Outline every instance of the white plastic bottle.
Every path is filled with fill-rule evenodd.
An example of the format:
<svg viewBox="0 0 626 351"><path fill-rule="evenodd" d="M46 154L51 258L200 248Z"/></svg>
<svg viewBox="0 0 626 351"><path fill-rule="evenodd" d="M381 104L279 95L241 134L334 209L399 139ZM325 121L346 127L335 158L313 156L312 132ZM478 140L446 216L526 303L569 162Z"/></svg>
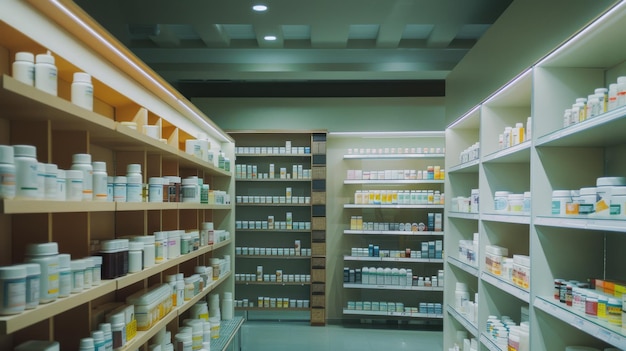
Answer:
<svg viewBox="0 0 626 351"><path fill-rule="evenodd" d="M617 85L618 84L614 83L609 85L608 98L608 103L607 108L609 112L617 107Z"/></svg>
<svg viewBox="0 0 626 351"><path fill-rule="evenodd" d="M16 168L14 164L14 151L12 147L4 145L0 145L0 199L14 199L16 192Z"/></svg>
<svg viewBox="0 0 626 351"><path fill-rule="evenodd" d="M617 78L617 102L615 107L617 108L626 105L626 76L622 76Z"/></svg>
<svg viewBox="0 0 626 351"><path fill-rule="evenodd" d="M74 154L72 158L72 163L71 170L78 170L82 171L83 176L83 180L82 201L92 201L93 197L93 168L91 162L91 154Z"/></svg>
<svg viewBox="0 0 626 351"><path fill-rule="evenodd" d="M84 108L91 111L93 110L93 86L91 82L91 77L89 74L82 72L75 72L73 76L73 82L71 86L71 102L76 105Z"/></svg>
<svg viewBox="0 0 626 351"><path fill-rule="evenodd" d="M106 344L104 335L103 331L98 330L96 331L92 331L91 335L94 341L94 350L97 351L106 351Z"/></svg>
<svg viewBox="0 0 626 351"><path fill-rule="evenodd" d="M72 288L72 274L70 266L71 257L70 254L58 254L59 266L59 270L58 268L59 276L59 297L66 297L70 295Z"/></svg>
<svg viewBox="0 0 626 351"><path fill-rule="evenodd" d="M58 73L54 58L49 51L45 54L40 54L36 55L35 72L35 87L47 93L57 96L57 79Z"/></svg>
<svg viewBox="0 0 626 351"><path fill-rule="evenodd" d="M44 163L38 161L37 166L37 186L38 190L37 192L36 199L44 199L45 189L45 183L46 167Z"/></svg>
<svg viewBox="0 0 626 351"><path fill-rule="evenodd" d="M49 243L33 244L29 244L26 248L25 262L30 262L39 264L41 268L40 285L40 303L48 303L57 299L59 290L59 276L58 269L59 265L58 256L58 244L55 242L47 242Z"/></svg>
<svg viewBox="0 0 626 351"><path fill-rule="evenodd" d="M127 200L126 196L127 192L127 178L124 176L115 176L114 181L113 198L115 202L126 202Z"/></svg>
<svg viewBox="0 0 626 351"><path fill-rule="evenodd" d="M108 176L106 170L106 162L92 162L93 172L93 201L108 201Z"/></svg>
<svg viewBox="0 0 626 351"><path fill-rule="evenodd" d="M38 189L37 174L37 170L36 147L29 145L13 145L14 155L14 161L16 169L16 198L34 199L37 198Z"/></svg>
<svg viewBox="0 0 626 351"><path fill-rule="evenodd" d="M127 167L127 173L126 178L127 182L126 187L126 202L142 202L142 183L141 164L129 164Z"/></svg>
<svg viewBox="0 0 626 351"><path fill-rule="evenodd" d="M57 173L56 184L57 182L57 200L61 201L65 201L66 199L66 171L64 170L58 170Z"/></svg>
<svg viewBox="0 0 626 351"><path fill-rule="evenodd" d="M44 198L47 200L56 200L58 196L57 191L58 191L57 184L57 180L58 168L56 164L45 164L45 168L44 191Z"/></svg>
<svg viewBox="0 0 626 351"><path fill-rule="evenodd" d="M79 170L65 170L66 184L66 194L65 201L82 201L83 187L83 172Z"/></svg>
<svg viewBox="0 0 626 351"><path fill-rule="evenodd" d="M84 338L80 340L80 344L79 351L97 351L95 350L95 346L94 339L90 337L88 338Z"/></svg>
<svg viewBox="0 0 626 351"><path fill-rule="evenodd" d="M35 78L35 74L34 55L29 52L17 52L15 56L15 60L12 65L12 76L17 80L30 86L34 86Z"/></svg>

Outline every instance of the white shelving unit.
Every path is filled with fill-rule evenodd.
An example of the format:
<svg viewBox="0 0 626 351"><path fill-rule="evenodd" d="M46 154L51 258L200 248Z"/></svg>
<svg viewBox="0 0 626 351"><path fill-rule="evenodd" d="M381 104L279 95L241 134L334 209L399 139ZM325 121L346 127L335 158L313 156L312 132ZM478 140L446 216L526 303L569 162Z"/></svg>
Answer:
<svg viewBox="0 0 626 351"><path fill-rule="evenodd" d="M358 310L344 309L343 312L346 315L364 316L387 317L395 317L415 319L422 319L426 318L435 319L442 319L444 315L436 314L419 313L401 312L396 312L374 311Z"/></svg>
<svg viewBox="0 0 626 351"><path fill-rule="evenodd" d="M446 131L447 159L453 159L478 136L481 144L481 154L477 164L446 166L451 170L446 185L450 198L469 195L469 189L477 186L480 190L480 214L449 213L446 217L446 249L454 253L454 242L463 239L467 240L471 229L476 228L481 235L477 270L461 261L449 257L446 262L446 301L453 301L455 280L477 289L479 297L478 330L482 349L495 350L495 346L485 334L484 324L488 315L507 315L518 321L521 306L528 307L530 314L530 349L534 351L561 350L570 345L585 345L601 348L609 347L626 348L626 331L596 318L591 318L553 299L555 278L583 280L598 278L624 282L626 275L620 269L626 262L621 252L626 245L626 221L622 219L551 215L551 191L594 186L598 177L626 175L625 153L626 141L622 131L626 126L626 107L621 107L575 125L563 128L563 111L571 106L576 98L592 94L595 88L606 87L620 76L626 75L626 49L611 44L626 27L626 3L618 2L615 6L550 54L514 79L453 124ZM497 245L509 248L509 256L516 254L531 255L530 289L523 289L483 270L485 245ZM504 214L493 212L493 193L499 189L519 193L530 190L532 195L530 214ZM527 116L533 116L532 140L504 150L497 150L498 135L506 125L525 121ZM450 322L457 317L448 310L444 324L444 350L452 346L456 330L469 329L461 323Z"/></svg>
<svg viewBox="0 0 626 351"><path fill-rule="evenodd" d="M365 266L413 269L414 275L429 277L436 275L443 264L443 258L387 257L366 257L349 255L353 247L365 248L370 244L379 246L381 250L404 250L409 247L413 252L421 250L421 242L443 240L444 231L407 231L388 228L381 230L377 227L365 229L350 228L350 216L362 216L364 222L391 223L427 223L427 213L441 213L445 205L435 204L401 204L397 205L355 204L353 200L356 190L437 190L443 193L445 179L426 179L426 170L428 166L438 166L445 170L444 155L442 151L444 146L443 132L415 132L396 137L388 135L379 135L352 133L335 135L331 133L329 139L337 153L333 162L337 163L336 174L344 174L343 179L337 182L335 190L341 200L337 205L338 211L339 232L344 234L337 244L343 249L338 253L336 269L347 267L354 269L360 269ZM342 298L336 304L335 309L338 316L360 316L364 319L379 318L383 319L406 318L405 313L394 313L350 310L346 308L348 301L387 301L385 290L393 290L398 292L397 300L407 306L416 306L416 302L441 303L443 287L402 286L388 285L366 285L355 283L336 281L334 286L341 291ZM352 179L348 175L348 170L367 172L392 171L386 172L386 179ZM402 179L392 170L415 171L415 179ZM412 319L442 319L423 313L413 314ZM422 178L417 177L417 171L423 171ZM413 151L418 149L429 153L421 153Z"/></svg>

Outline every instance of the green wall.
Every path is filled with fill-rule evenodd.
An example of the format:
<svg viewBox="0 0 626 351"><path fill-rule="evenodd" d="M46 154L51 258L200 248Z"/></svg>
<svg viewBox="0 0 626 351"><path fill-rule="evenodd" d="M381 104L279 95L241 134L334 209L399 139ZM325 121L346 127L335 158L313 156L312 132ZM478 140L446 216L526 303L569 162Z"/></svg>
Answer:
<svg viewBox="0 0 626 351"><path fill-rule="evenodd" d="M493 92L532 65L608 8L618 1L612 0L515 0L448 76L446 83L446 125L448 125L486 98Z"/></svg>
<svg viewBox="0 0 626 351"><path fill-rule="evenodd" d="M443 130L445 126L444 120L445 112L445 98L193 98L192 102L224 130L253 130L260 129L305 130L323 129L332 132L355 131L422 131Z"/></svg>

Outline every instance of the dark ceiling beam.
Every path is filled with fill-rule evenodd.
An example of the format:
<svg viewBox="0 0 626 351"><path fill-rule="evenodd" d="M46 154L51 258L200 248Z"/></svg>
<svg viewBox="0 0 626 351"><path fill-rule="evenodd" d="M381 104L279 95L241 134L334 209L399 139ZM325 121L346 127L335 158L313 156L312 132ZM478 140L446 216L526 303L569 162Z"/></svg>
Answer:
<svg viewBox="0 0 626 351"><path fill-rule="evenodd" d="M333 81L282 81L278 82L264 81L183 81L175 83L175 87L188 98L207 97L240 97L253 98L290 97L294 98L319 97L335 97L339 98L352 97L441 97L445 96L445 80L401 80L387 81L383 80L367 81L345 81L341 80Z"/></svg>

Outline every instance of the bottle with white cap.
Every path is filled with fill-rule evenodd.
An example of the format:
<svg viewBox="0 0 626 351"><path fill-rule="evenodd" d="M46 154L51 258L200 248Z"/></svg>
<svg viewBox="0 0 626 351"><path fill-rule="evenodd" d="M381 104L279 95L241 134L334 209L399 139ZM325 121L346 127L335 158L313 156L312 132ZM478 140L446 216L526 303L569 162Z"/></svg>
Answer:
<svg viewBox="0 0 626 351"><path fill-rule="evenodd" d="M92 331L91 334L92 339L93 337L94 345L94 351L106 351L106 343L103 331L98 330L96 331Z"/></svg>
<svg viewBox="0 0 626 351"><path fill-rule="evenodd" d="M16 169L16 198L24 198L33 199L37 198L38 192L37 166L36 151L36 147L29 145L13 145L14 157L14 162Z"/></svg>
<svg viewBox="0 0 626 351"><path fill-rule="evenodd" d="M34 86L35 78L35 74L34 55L29 52L17 52L15 56L15 60L12 65L12 74L13 78L17 80L30 86Z"/></svg>
<svg viewBox="0 0 626 351"><path fill-rule="evenodd" d="M0 199L12 199L15 197L16 189L16 168L14 164L14 151L12 147L4 145L0 145Z"/></svg>
<svg viewBox="0 0 626 351"><path fill-rule="evenodd" d="M57 96L57 85L58 73L54 58L49 51L45 54L40 54L36 55L35 70L35 87L47 93Z"/></svg>
<svg viewBox="0 0 626 351"><path fill-rule="evenodd" d="M84 108L91 111L93 110L93 86L91 82L91 77L89 74L82 72L75 72L73 75L73 82L71 86L71 102L76 105Z"/></svg>
<svg viewBox="0 0 626 351"><path fill-rule="evenodd" d="M127 182L126 187L126 202L142 202L142 183L141 164L128 164L127 167L127 173L126 178Z"/></svg>
<svg viewBox="0 0 626 351"><path fill-rule="evenodd" d="M71 170L78 170L82 171L83 175L83 182L82 201L93 201L93 167L91 163L91 154L74 154L72 157L72 163Z"/></svg>

